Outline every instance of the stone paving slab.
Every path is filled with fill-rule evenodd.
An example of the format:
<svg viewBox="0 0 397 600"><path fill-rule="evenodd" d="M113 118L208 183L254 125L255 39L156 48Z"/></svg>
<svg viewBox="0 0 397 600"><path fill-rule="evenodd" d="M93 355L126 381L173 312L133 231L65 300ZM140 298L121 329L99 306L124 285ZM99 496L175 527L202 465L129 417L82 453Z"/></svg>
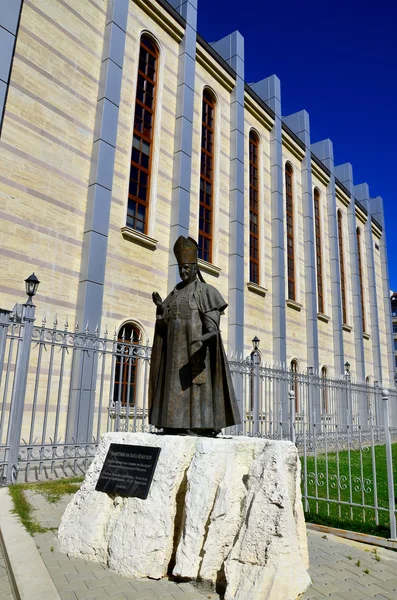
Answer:
<svg viewBox="0 0 397 600"><path fill-rule="evenodd" d="M1 546L0 547L0 600L13 600L13 595L12 595L10 583Z"/></svg>
<svg viewBox="0 0 397 600"><path fill-rule="evenodd" d="M397 600L397 552L360 543L331 535L309 530L308 536L310 563L309 573L312 579L312 585L304 594L300 596L299 600L351 600L366 600L370 599L385 600Z"/></svg>
<svg viewBox="0 0 397 600"><path fill-rule="evenodd" d="M309 573L312 579L312 585L298 600L353 600L397 600L397 552L360 543L308 529L308 537L310 561ZM221 600L217 594L199 589L190 584L176 582L165 579L158 581L146 579L134 580L111 571L104 565L66 556L58 551L55 533L52 531L35 536L35 541L43 561L62 600L101 600L105 599L122 600ZM29 498L35 509L35 515L39 522L46 523L51 527L57 527L70 497L65 495L58 504L50 504L39 494L29 494Z"/></svg>

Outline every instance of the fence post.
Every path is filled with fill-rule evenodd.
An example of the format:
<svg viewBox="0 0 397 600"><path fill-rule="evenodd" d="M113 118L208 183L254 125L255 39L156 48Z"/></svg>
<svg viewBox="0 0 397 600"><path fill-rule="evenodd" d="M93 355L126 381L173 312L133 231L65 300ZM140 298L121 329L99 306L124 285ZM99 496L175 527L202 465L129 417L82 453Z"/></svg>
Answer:
<svg viewBox="0 0 397 600"><path fill-rule="evenodd" d="M253 360L253 367L252 371L253 379L252 383L253 387L253 434L256 435L259 433L259 423L260 385L259 376L260 354L256 346L254 346L254 350L251 355ZM259 345L259 339L258 342Z"/></svg>
<svg viewBox="0 0 397 600"><path fill-rule="evenodd" d="M294 444L296 443L295 420L295 393L293 389L290 389L288 393L289 397L289 407L290 429L290 439Z"/></svg>
<svg viewBox="0 0 397 600"><path fill-rule="evenodd" d="M382 389L383 410L385 434L386 450L387 473L388 485L389 507L390 531L390 539L397 539L396 527L395 504L394 477L393 479L392 447L391 444L389 410L389 391L386 389Z"/></svg>
<svg viewBox="0 0 397 600"><path fill-rule="evenodd" d="M7 337L7 333L9 322L9 316L11 312L10 310L0 309L0 384L1 384L3 369L3 365L6 345Z"/></svg>
<svg viewBox="0 0 397 600"><path fill-rule="evenodd" d="M9 449L6 470L6 483L11 484L15 483L17 478L19 451L25 399L28 369L31 345L33 326L35 319L35 305L33 305L31 297L28 300L23 306L23 310L21 322L23 325L21 329L22 339L17 354L13 389L12 393L9 422L6 445Z"/></svg>

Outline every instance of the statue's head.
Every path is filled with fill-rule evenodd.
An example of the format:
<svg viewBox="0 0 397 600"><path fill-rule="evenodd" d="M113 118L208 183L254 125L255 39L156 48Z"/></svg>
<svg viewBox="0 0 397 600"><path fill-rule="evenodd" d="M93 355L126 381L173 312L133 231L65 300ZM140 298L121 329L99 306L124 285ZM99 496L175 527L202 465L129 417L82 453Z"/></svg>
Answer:
<svg viewBox="0 0 397 600"><path fill-rule="evenodd" d="M180 236L175 243L173 250L178 263L179 271L180 276L183 282L189 282L195 280L198 272L197 260L198 256L198 245L191 237L185 238L184 236Z"/></svg>

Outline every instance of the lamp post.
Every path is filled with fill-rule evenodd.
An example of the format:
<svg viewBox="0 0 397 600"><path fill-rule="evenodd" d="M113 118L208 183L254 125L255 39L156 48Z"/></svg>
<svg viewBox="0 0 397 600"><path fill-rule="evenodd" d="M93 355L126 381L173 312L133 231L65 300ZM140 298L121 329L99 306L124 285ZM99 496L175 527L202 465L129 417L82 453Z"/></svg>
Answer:
<svg viewBox="0 0 397 600"><path fill-rule="evenodd" d="M22 426L29 360L32 338L33 326L35 319L35 306L31 300L36 293L40 282L34 273L25 280L26 292L28 298L27 302L23 305L23 309L21 321L21 340L16 363L13 387L9 420L9 426L7 435L8 457L8 463L6 473L6 483L11 484L16 483L19 466L18 460Z"/></svg>
<svg viewBox="0 0 397 600"><path fill-rule="evenodd" d="M259 346L260 340L256 335L252 341L253 347L254 349L252 354L253 362L253 379L252 383L253 403L253 434L256 435L259 433L259 369L260 359Z"/></svg>
<svg viewBox="0 0 397 600"><path fill-rule="evenodd" d="M346 406L347 424L352 425L353 421L353 417L350 386L351 379L350 368L350 364L347 360L344 365L345 370L346 390Z"/></svg>

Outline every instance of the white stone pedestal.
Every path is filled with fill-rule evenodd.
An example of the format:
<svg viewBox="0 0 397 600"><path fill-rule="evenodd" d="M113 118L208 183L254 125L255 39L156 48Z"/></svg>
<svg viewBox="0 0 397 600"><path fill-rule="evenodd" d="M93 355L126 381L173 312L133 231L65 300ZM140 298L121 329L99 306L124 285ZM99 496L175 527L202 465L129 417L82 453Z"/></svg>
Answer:
<svg viewBox="0 0 397 600"><path fill-rule="evenodd" d="M226 585L225 600L293 600L309 586L307 540L300 493L300 463L293 443L245 437L207 438L184 436L164 436L145 433L108 433L103 438L81 488L66 509L58 532L60 549L70 555L103 562L117 572L133 577L162 578L172 566L172 574L215 587ZM110 443L161 447L161 452L147 499L112 497L105 493L94 491Z"/></svg>

